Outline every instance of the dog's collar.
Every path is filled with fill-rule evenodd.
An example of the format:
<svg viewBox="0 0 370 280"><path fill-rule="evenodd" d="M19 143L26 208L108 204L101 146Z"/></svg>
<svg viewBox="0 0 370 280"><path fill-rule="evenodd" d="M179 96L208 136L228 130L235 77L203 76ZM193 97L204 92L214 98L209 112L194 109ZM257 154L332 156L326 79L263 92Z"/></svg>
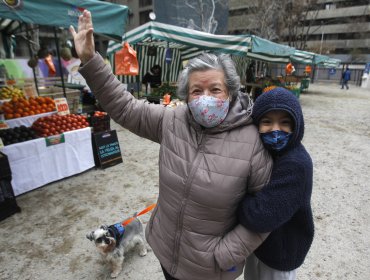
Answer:
<svg viewBox="0 0 370 280"><path fill-rule="evenodd" d="M121 223L117 223L108 227L108 230L111 235L115 238L116 242L116 247L119 246L120 243L123 237L125 229L125 227L123 227Z"/></svg>

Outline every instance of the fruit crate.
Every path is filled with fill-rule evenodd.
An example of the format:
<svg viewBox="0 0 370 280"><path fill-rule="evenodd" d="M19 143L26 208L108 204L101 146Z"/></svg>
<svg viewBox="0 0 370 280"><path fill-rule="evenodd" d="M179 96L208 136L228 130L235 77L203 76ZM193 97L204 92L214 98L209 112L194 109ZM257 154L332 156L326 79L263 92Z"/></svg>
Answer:
<svg viewBox="0 0 370 280"><path fill-rule="evenodd" d="M97 132L108 131L110 130L110 117L108 114L103 116L94 116L93 114L87 118L92 128L93 132Z"/></svg>

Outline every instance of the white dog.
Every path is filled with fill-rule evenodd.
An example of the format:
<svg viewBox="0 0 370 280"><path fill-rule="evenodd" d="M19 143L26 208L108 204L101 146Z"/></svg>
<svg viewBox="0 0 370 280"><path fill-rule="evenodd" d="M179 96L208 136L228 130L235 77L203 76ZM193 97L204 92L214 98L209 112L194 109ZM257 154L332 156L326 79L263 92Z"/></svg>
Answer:
<svg viewBox="0 0 370 280"><path fill-rule="evenodd" d="M97 229L87 234L86 236L89 240L94 242L104 261L111 266L111 277L116 278L122 270L124 258L124 254L135 247L138 247L140 256L144 256L147 254L147 250L144 241L143 225L139 219L135 218L134 220L124 227L119 223L110 226L102 225Z"/></svg>

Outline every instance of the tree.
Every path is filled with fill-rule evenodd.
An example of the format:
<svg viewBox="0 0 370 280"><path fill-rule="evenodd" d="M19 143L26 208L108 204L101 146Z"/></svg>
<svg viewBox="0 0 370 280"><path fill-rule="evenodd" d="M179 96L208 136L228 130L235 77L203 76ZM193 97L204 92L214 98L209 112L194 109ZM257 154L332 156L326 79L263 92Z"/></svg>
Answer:
<svg viewBox="0 0 370 280"><path fill-rule="evenodd" d="M279 40L280 36L279 35L279 11L283 11L282 0L269 1L271 0L249 0L248 3L248 13L246 17L249 23L246 27L246 33L250 33L269 40Z"/></svg>
<svg viewBox="0 0 370 280"><path fill-rule="evenodd" d="M284 20L282 25L285 32L281 35L287 35L280 37L285 37L287 42L289 46L297 48L302 50L306 49L309 36L313 32L312 28L317 18L319 10L318 8L319 6L318 0L308 0L290 1L284 0L286 6Z"/></svg>
<svg viewBox="0 0 370 280"><path fill-rule="evenodd" d="M277 42L284 42L293 47L300 49L305 49L307 40L312 31L312 27L317 17L318 11L318 0L249 0L247 13L248 23L245 31L266 39Z"/></svg>
<svg viewBox="0 0 370 280"><path fill-rule="evenodd" d="M214 34L216 31L218 26L218 22L216 18L216 8L219 7L226 9L228 4L228 0L185 0L180 4L175 2L174 5L177 5L179 9L183 8L192 12L188 14L186 18L182 15L175 20L180 24L185 27Z"/></svg>

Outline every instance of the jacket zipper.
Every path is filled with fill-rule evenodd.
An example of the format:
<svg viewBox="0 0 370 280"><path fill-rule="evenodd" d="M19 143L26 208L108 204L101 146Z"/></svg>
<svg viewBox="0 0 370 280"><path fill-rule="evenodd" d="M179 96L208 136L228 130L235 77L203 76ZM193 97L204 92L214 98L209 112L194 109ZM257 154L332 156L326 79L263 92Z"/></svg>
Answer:
<svg viewBox="0 0 370 280"><path fill-rule="evenodd" d="M179 254L180 241L182 233L183 219L184 212L186 207L187 203L188 196L190 192L192 182L194 178L194 175L197 170L200 163L201 154L203 153L202 144L203 136L203 132L201 132L199 138L197 152L197 154L193 162L192 167L186 183L185 185L184 196L181 202L180 212L179 212L175 238L174 247L174 254L173 252L174 260L170 274L174 276L177 270Z"/></svg>

